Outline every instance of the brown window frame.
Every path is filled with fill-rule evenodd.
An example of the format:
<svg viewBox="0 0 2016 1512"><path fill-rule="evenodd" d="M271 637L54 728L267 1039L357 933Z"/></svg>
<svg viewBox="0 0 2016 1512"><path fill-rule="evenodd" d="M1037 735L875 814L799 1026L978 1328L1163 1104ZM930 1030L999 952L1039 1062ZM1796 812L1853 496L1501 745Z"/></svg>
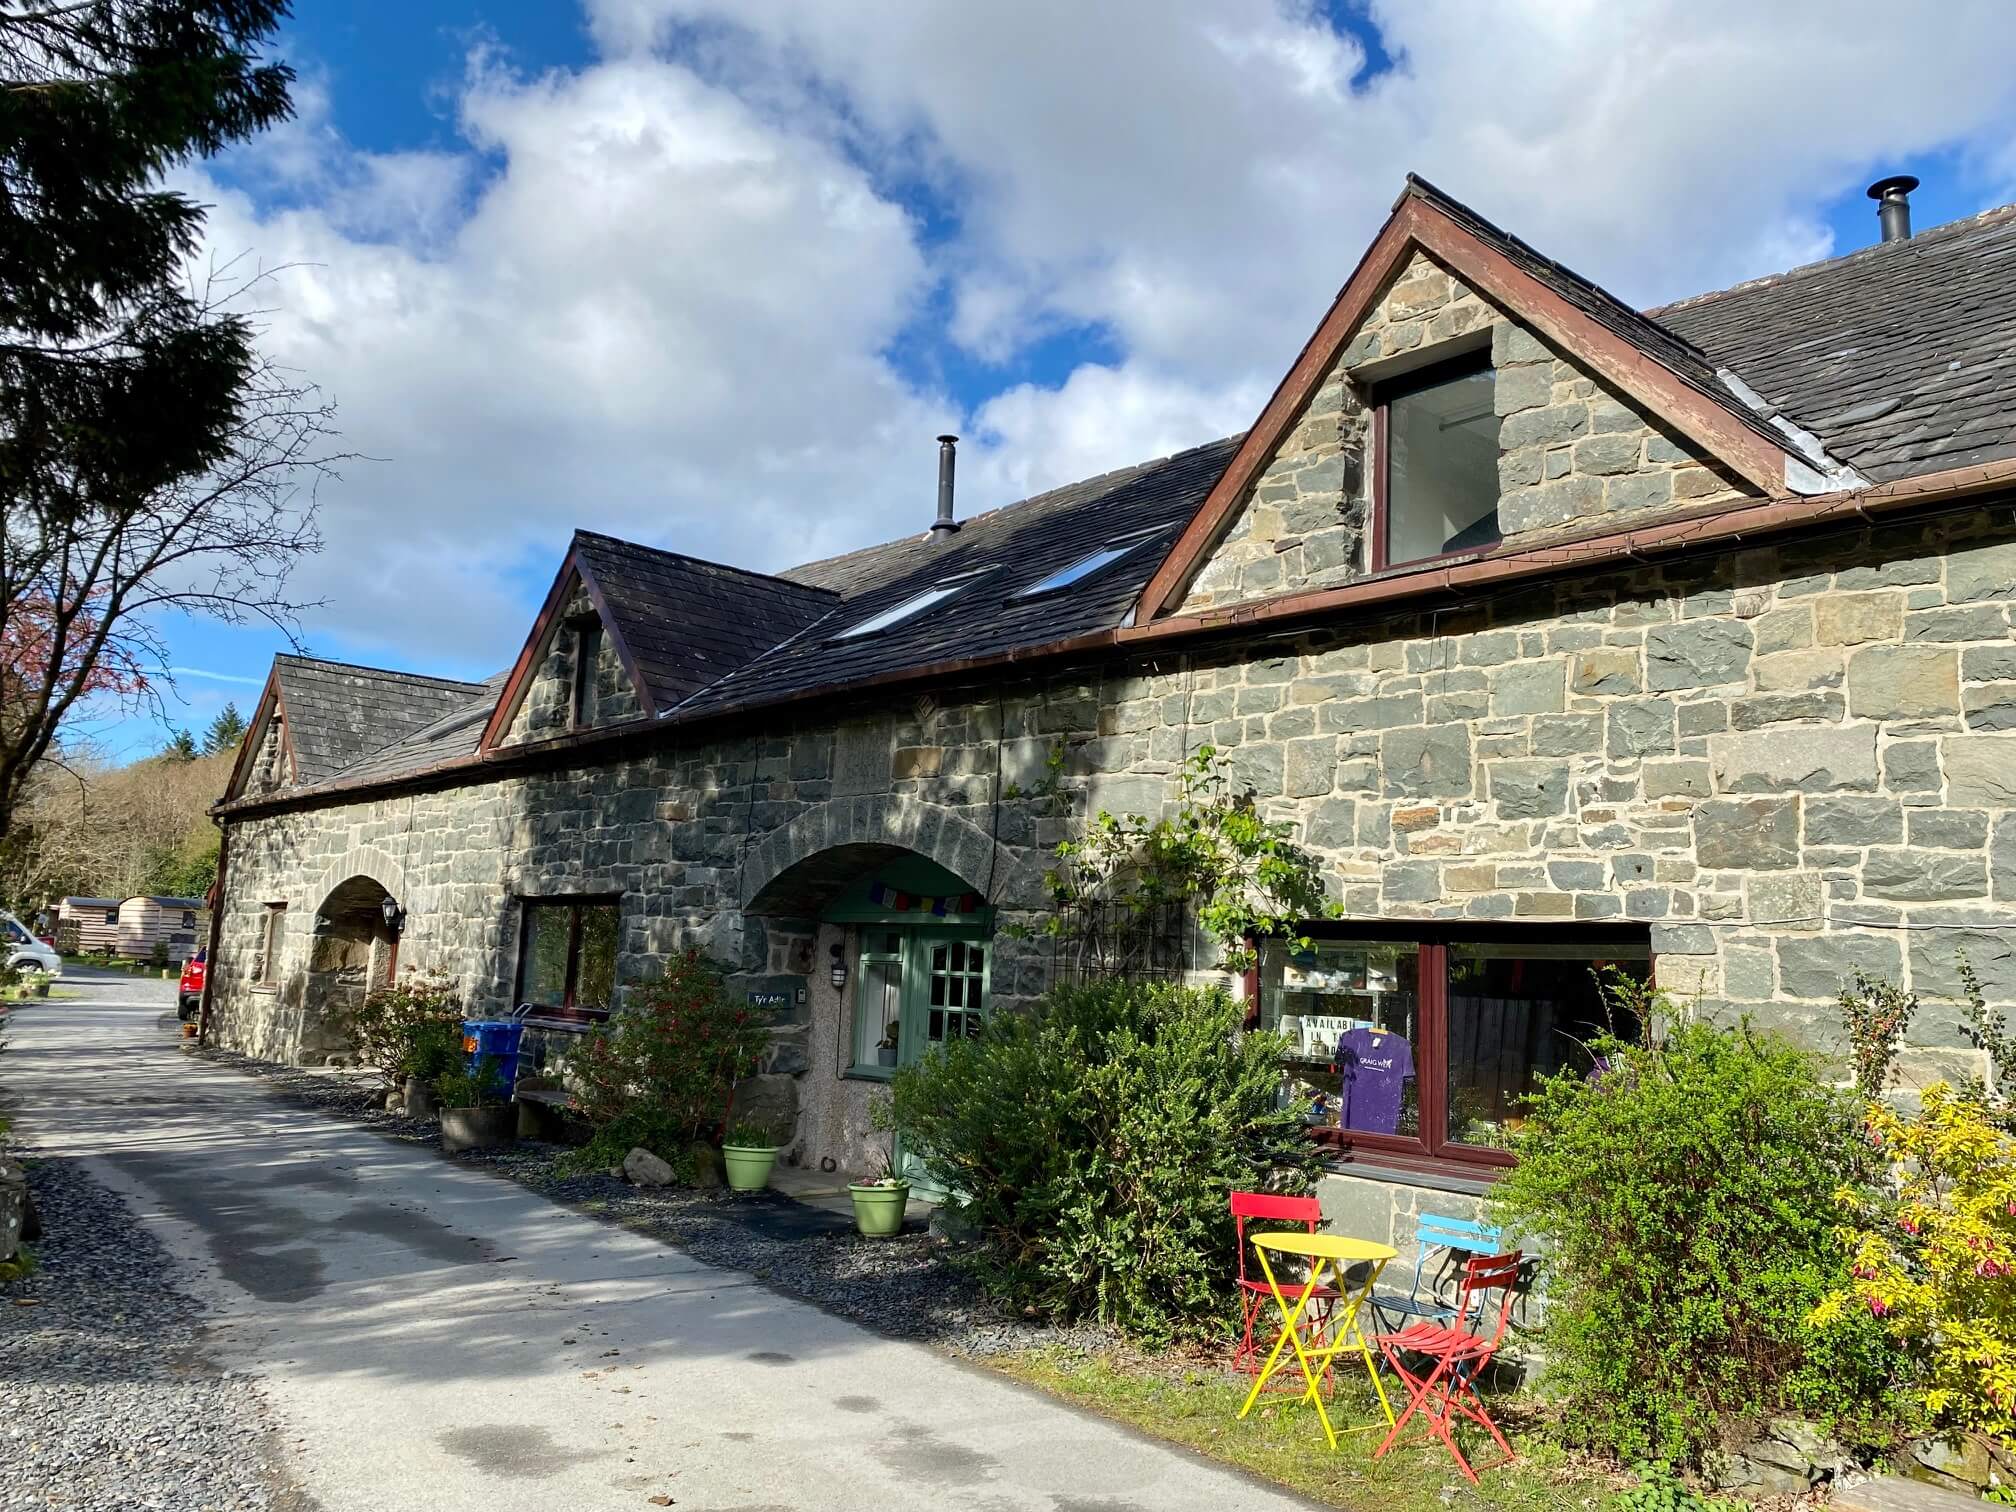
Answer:
<svg viewBox="0 0 2016 1512"><path fill-rule="evenodd" d="M1467 943L1600 944L1606 940L1645 949L1649 972L1657 963L1649 942L1649 926L1634 923L1522 924L1515 921L1324 921L1307 922L1300 928L1311 940L1348 939L1411 941L1418 947L1419 1045L1414 1049L1416 1104L1422 1136L1387 1135L1313 1124L1308 1131L1312 1141L1328 1148L1340 1163L1369 1165L1396 1171L1491 1181L1517 1162L1508 1151L1456 1143L1448 1134L1448 952L1450 945ZM1253 1029L1262 1023L1261 972L1257 962L1245 975L1246 1026Z"/></svg>
<svg viewBox="0 0 2016 1512"><path fill-rule="evenodd" d="M1503 543L1450 551L1395 562L1390 559L1390 409L1393 402L1420 391L1480 371L1495 371L1488 346L1439 359L1371 386L1372 503L1368 553L1369 570L1374 573L1490 554Z"/></svg>
<svg viewBox="0 0 2016 1512"><path fill-rule="evenodd" d="M569 707L569 728L577 730L591 727L595 722L595 700L597 668L604 629L599 618L585 618L574 622L574 665Z"/></svg>
<svg viewBox="0 0 2016 1512"><path fill-rule="evenodd" d="M288 906L285 902L265 903L262 921L262 939L255 985L276 986L279 980L277 968Z"/></svg>
<svg viewBox="0 0 2016 1512"><path fill-rule="evenodd" d="M519 899L520 908L517 967L514 984L514 1003L530 1010L533 1017L570 1019L591 1023L608 1019L611 1006L581 1007L576 1002L582 951L583 917L584 909L606 907L615 910L620 935L622 894L583 894L579 895L524 896ZM568 947L563 1002L559 1004L533 1003L526 994L532 911L541 908L569 910Z"/></svg>

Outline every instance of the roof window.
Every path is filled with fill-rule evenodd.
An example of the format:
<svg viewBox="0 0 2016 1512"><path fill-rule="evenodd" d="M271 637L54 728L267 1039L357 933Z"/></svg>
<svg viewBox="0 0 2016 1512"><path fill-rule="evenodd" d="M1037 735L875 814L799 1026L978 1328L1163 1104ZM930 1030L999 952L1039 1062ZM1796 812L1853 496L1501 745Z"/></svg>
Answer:
<svg viewBox="0 0 2016 1512"><path fill-rule="evenodd" d="M1149 528L1115 538L1102 547L1052 572L1016 592L1015 598L1028 598L1059 590L1075 584L1115 563L1152 538L1167 533L1171 526L1164 525Z"/></svg>
<svg viewBox="0 0 2016 1512"><path fill-rule="evenodd" d="M942 580L932 586L880 611L866 619L833 635L831 641L855 639L882 632L914 617L960 592L975 579L986 574L986 568Z"/></svg>

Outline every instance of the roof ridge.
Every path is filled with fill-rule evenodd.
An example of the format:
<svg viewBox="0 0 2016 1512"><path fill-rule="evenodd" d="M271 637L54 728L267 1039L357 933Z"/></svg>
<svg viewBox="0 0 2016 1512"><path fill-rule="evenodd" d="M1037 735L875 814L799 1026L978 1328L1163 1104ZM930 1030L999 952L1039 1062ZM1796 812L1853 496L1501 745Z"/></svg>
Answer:
<svg viewBox="0 0 2016 1512"><path fill-rule="evenodd" d="M961 529L1010 512L1041 504L1063 494L1100 485L1110 486L1123 477L1243 439L1243 430L1165 454L1148 458L1084 478L1064 483L978 513L958 522ZM880 551L914 540L921 541L926 532L916 532L794 565L785 571L794 573L824 567Z"/></svg>
<svg viewBox="0 0 2016 1512"><path fill-rule="evenodd" d="M1720 289L1704 291L1654 306L1640 313L1655 319L1672 311L1697 308L1720 299L1791 280L1811 276L1859 260L1871 261L1901 251L1922 250L1924 242L1949 239L2016 217L2016 202L1985 209L1974 214L1927 228L1897 242L1878 241L1844 253L1747 279Z"/></svg>
<svg viewBox="0 0 2016 1512"><path fill-rule="evenodd" d="M293 653L276 653L274 659L276 665L285 662L299 665L339 669L345 671L366 673L379 678L396 679L468 690L482 690L487 684L426 674L410 672L324 658L305 656Z"/></svg>
<svg viewBox="0 0 2016 1512"><path fill-rule="evenodd" d="M833 590L820 588L785 577L643 543L594 531L577 528L574 533L575 544L585 541L608 544L628 550L645 552L697 567L778 584L802 591L837 597Z"/></svg>

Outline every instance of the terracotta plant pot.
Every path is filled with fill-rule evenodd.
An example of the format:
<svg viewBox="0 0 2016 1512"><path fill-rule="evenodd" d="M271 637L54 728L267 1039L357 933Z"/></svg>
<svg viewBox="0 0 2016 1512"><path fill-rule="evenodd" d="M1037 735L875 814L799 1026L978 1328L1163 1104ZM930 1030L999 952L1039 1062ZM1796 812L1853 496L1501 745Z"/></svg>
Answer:
<svg viewBox="0 0 2016 1512"><path fill-rule="evenodd" d="M901 1230L910 1189L906 1182L893 1185L849 1184L858 1231L866 1237L886 1237L898 1234Z"/></svg>
<svg viewBox="0 0 2016 1512"><path fill-rule="evenodd" d="M516 1141L517 1113L513 1104L499 1106L451 1108L440 1108L442 1143L445 1153L455 1154L473 1150L503 1147Z"/></svg>
<svg viewBox="0 0 2016 1512"><path fill-rule="evenodd" d="M762 1146L724 1145L721 1151L728 1184L735 1191L758 1191L766 1187L778 1153L777 1147Z"/></svg>

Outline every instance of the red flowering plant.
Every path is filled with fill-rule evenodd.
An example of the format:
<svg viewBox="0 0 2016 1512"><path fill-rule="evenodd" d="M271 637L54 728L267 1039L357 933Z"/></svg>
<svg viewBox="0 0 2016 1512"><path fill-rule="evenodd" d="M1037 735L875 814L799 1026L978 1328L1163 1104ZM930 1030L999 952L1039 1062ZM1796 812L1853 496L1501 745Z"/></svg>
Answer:
<svg viewBox="0 0 2016 1512"><path fill-rule="evenodd" d="M567 1082L581 1111L597 1129L590 1151L617 1157L640 1145L680 1166L694 1142L712 1139L728 1122L736 1084L759 1069L770 1039L767 1027L730 994L720 968L693 950L669 961L660 978L628 984L626 1007L584 1036L567 1060Z"/></svg>

